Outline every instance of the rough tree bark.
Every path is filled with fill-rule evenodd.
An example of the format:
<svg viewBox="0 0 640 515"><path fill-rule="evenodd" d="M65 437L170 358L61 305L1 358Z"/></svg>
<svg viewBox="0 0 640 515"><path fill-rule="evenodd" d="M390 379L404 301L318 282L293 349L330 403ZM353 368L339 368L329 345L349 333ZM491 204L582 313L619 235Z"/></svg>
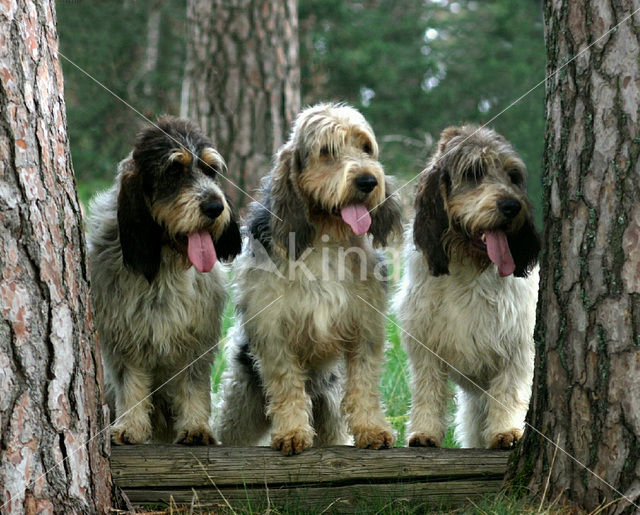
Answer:
<svg viewBox="0 0 640 515"><path fill-rule="evenodd" d="M272 156L284 141L289 126L300 108L300 82L299 78L297 0L188 0L187 5L187 64L182 103L188 106L186 114L200 125L204 132L211 137L228 164L228 177L240 188L253 195L261 177L268 171ZM247 196L228 184L224 187L238 207L247 202Z"/></svg>
<svg viewBox="0 0 640 515"><path fill-rule="evenodd" d="M53 0L43 0L36 2L3 2L0 12L0 513L108 513L110 503L110 476L108 460L108 432L100 433L107 420L102 403L100 358L92 328L85 256L85 245L68 144L54 5Z"/></svg>
<svg viewBox="0 0 640 515"><path fill-rule="evenodd" d="M551 468L555 447L529 428L510 467L512 480L540 494L549 478L548 500L560 497L590 510L624 495L636 504L640 493L640 225L639 134L640 80L640 15L635 15L601 40L596 40L640 6L635 0L577 2L572 0L545 1L545 27L549 74L594 42L595 44L547 81L546 105L547 121L543 172L545 217L544 250L541 260L541 286L535 334L537 345L536 370L528 422L604 480L599 479L559 450ZM609 506L608 511L637 510L624 499Z"/></svg>

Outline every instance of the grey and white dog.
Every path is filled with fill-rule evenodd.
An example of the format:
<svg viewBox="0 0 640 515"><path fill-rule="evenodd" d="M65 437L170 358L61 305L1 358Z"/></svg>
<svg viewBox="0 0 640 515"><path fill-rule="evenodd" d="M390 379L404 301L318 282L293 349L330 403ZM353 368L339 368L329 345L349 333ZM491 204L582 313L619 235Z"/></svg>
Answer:
<svg viewBox="0 0 640 515"><path fill-rule="evenodd" d="M211 404L210 370L221 329L221 317L226 298L225 273L220 265L214 266L218 259L231 260L241 249L241 237L231 206L220 188L217 176L225 167L223 159L196 126L185 120L166 118L139 134L133 152L119 164L115 185L92 201L88 241L92 292L96 324L102 349L108 400L116 416L111 435L114 444L133 444L154 441L173 441L186 444L210 444L215 442L209 423Z"/></svg>
<svg viewBox="0 0 640 515"><path fill-rule="evenodd" d="M408 353L412 377L412 403L408 443L412 446L440 446L445 435L447 406L450 399L448 378L458 385L457 438L463 447L510 448L521 438L532 385L534 350L533 334L538 285L537 259L541 243L534 224L532 206L526 192L526 169L524 163L507 140L493 130L471 126L446 128L441 137L437 149L419 179L415 204L415 219L407 234L404 274L395 304L404 332L403 343Z"/></svg>

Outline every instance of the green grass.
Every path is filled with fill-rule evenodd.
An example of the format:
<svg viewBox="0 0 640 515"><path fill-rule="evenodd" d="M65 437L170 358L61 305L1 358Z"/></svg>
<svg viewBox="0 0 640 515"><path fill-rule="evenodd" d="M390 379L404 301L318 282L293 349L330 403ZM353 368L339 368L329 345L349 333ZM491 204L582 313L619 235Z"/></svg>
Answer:
<svg viewBox="0 0 640 515"><path fill-rule="evenodd" d="M231 300L229 298L224 310L222 325L222 334L221 343L216 354L213 366L212 367L212 386L214 393L218 392L222 375L226 366L226 355L224 351L224 347L227 341L227 337L230 329L234 322L234 306Z"/></svg>
<svg viewBox="0 0 640 515"><path fill-rule="evenodd" d="M381 515L414 515L426 513L434 513L450 515L510 515L514 514L533 515L562 515L568 512L566 507L547 502L540 506L539 500L514 492L502 491L496 494L487 494L474 501L470 501L465 507L454 509L443 506L429 509L424 505L410 503L407 499L397 498L370 498L357 503L358 513ZM179 506L174 503L168 508L161 506L149 505L144 507L145 510L153 510L154 515L171 515L181 513L191 513L199 515L210 514L224 514L233 513L239 515L249 515L260 514L281 515L334 513L331 509L333 501L327 498L327 508L311 511L302 503L292 503L283 507L274 507L265 502L251 504L248 499L244 505L235 503L233 512L219 502L214 505L199 504L195 496L190 507Z"/></svg>
<svg viewBox="0 0 640 515"><path fill-rule="evenodd" d="M388 345L386 351L386 361L383 375L381 379L381 394L386 410L386 414L398 436L397 445L403 446L405 442L405 431L410 403L410 396L407 357L400 340L400 332L393 316L392 321L387 321L387 333Z"/></svg>

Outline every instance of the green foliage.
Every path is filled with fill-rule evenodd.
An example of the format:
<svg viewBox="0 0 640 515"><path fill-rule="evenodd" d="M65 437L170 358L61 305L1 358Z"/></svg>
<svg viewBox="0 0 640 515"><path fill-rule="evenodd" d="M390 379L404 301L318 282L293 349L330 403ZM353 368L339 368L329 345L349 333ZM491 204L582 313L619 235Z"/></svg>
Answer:
<svg viewBox="0 0 640 515"><path fill-rule="evenodd" d="M143 118L116 98L97 82L101 83L145 116L153 120L161 113L177 113L184 65L185 47L183 42L186 11L182 3L145 0L121 2L113 0L105 0L98 3L86 2L59 2L56 7L60 43L61 61L65 82L65 98L67 106L67 121L75 172L80 188L87 196L113 179L117 163L131 151L132 141L140 127L145 123ZM144 65L147 55L150 11L160 9L160 28L155 65L147 72Z"/></svg>
<svg viewBox="0 0 640 515"><path fill-rule="evenodd" d="M302 0L300 7L302 82L304 103L325 99L342 100L358 106L371 123L381 143L381 156L388 171L407 179L414 177L424 166L427 155L442 129L450 125L462 123L485 123L500 114L490 125L511 140L522 155L530 171L529 188L540 220L541 185L540 174L544 128L544 91L542 85L510 108L512 103L543 79L545 70L542 16L540 3L534 0L438 1L428 3L411 0L396 2L389 0L370 1Z"/></svg>
<svg viewBox="0 0 640 515"><path fill-rule="evenodd" d="M300 0L299 12L302 97L305 104L323 100L346 101L360 108L372 124L380 142L382 159L389 172L409 181L422 169L442 128L462 122L486 123L544 78L544 53L541 11L539 0L438 0L433 2L377 0ZM56 4L62 53L151 120L163 113L177 114L184 71L186 10L183 3L158 0L117 1L105 0L99 3L65 2ZM93 181L110 182L117 164L130 150L133 137L145 120L66 60L62 59L72 155L79 183L89 195L95 190ZM540 222L542 214L540 172L544 122L542 85L490 123L515 144L530 169L529 186ZM150 17L153 12L160 14L160 35L156 47L152 45ZM149 49L154 47L158 55L149 70L146 65Z"/></svg>

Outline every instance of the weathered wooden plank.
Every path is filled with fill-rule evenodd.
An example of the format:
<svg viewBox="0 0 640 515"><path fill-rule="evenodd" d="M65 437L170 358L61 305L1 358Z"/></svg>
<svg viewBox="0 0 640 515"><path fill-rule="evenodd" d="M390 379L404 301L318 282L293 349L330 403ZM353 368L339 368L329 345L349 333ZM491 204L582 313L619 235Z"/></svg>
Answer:
<svg viewBox="0 0 640 515"><path fill-rule="evenodd" d="M468 504L485 494L498 492L502 484L502 480L462 480L454 481L408 483L360 484L332 487L328 486L318 487L313 486L292 488L283 487L255 488L221 488L217 491L211 484L209 488L180 489L176 490L124 489L133 505L169 504L171 498L177 504L190 505L194 499L200 504L222 507L230 505L236 510L257 513L264 511L268 506L275 508L284 508L291 513L299 512L303 513L320 512L358 513L377 512L384 508L398 507L404 503L414 508L424 507L425 509L449 508Z"/></svg>
<svg viewBox="0 0 640 515"><path fill-rule="evenodd" d="M264 487L265 480L270 485L302 485L310 483L317 485L329 484L336 485L363 482L416 482L464 479L501 479L505 472L508 453L503 451L421 448L398 448L374 451L349 447L334 447L310 449L300 455L287 457L267 447L215 447L149 446L113 447L111 461L113 479L125 490L154 487L159 489L211 487L213 481L219 488L231 486Z"/></svg>

